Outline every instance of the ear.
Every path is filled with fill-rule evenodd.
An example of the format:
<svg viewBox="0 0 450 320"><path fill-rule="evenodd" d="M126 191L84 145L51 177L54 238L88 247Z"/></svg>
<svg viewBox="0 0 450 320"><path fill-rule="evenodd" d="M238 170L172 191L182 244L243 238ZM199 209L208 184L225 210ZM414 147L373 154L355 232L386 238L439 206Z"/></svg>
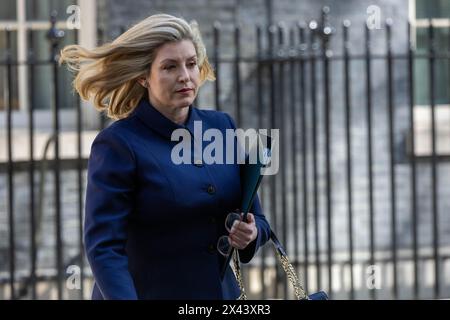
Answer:
<svg viewBox="0 0 450 320"><path fill-rule="evenodd" d="M138 80L137 80L139 84L145 88L149 87L148 86L148 83L146 78L142 77L143 78L138 78Z"/></svg>

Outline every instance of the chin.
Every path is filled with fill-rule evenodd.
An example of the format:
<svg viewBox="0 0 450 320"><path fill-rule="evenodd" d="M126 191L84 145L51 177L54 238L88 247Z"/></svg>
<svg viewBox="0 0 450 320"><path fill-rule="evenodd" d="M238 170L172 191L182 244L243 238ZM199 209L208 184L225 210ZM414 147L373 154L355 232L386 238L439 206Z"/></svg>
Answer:
<svg viewBox="0 0 450 320"><path fill-rule="evenodd" d="M193 103L186 103L182 102L184 103L179 103L177 104L179 108L187 108Z"/></svg>
<svg viewBox="0 0 450 320"><path fill-rule="evenodd" d="M182 108L187 107L188 107L193 103L195 99L184 99L182 100L177 102L177 105Z"/></svg>

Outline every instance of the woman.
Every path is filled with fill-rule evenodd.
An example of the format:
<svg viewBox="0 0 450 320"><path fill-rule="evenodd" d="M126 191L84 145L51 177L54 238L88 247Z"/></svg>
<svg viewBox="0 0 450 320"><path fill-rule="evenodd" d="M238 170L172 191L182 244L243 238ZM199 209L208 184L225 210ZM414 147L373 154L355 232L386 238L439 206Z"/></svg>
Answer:
<svg viewBox="0 0 450 320"><path fill-rule="evenodd" d="M175 129L185 129L194 134L194 121L201 121L203 129L213 128L222 131L235 128L233 121L226 113L196 109L192 104L202 83L207 80L215 80L197 26L172 16L161 14L151 16L131 28L111 43L89 50L72 44L61 51L61 60L77 73L73 85L84 100L92 99L97 109L107 111L109 117L118 120L99 133L92 144L88 167L88 174L84 239L86 252L95 280L92 299L236 299L240 293L232 269L228 268L223 279L219 275L225 259L217 249L218 238L228 234L224 223L228 213L239 207L241 194L239 164L208 164L200 162L177 164L171 158L171 153L177 142L170 140ZM260 246L267 241L269 234L268 225L257 198L246 221L233 221L229 234L229 244L238 249L240 260L244 263L249 262Z"/></svg>

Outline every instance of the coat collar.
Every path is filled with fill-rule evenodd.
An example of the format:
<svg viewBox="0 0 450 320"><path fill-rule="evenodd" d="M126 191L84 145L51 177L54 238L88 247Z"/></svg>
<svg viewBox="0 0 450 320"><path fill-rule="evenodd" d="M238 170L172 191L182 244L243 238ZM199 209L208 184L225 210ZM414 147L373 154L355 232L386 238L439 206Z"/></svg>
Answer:
<svg viewBox="0 0 450 320"><path fill-rule="evenodd" d="M194 133L194 121L201 121L197 108L191 105L189 108L188 117L186 122L184 125L180 125L167 118L154 107L150 103L147 98L142 98L133 113L143 121L145 125L167 139L171 141L171 136L173 131L181 128L188 129L192 136Z"/></svg>

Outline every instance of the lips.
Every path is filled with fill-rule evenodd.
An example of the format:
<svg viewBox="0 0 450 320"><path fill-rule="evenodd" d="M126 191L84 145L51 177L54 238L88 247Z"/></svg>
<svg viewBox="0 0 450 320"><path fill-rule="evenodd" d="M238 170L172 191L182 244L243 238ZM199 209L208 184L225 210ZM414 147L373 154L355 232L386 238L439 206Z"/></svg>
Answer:
<svg viewBox="0 0 450 320"><path fill-rule="evenodd" d="M183 93L188 92L194 90L191 88L183 88L181 89L176 91L176 92L181 93Z"/></svg>

